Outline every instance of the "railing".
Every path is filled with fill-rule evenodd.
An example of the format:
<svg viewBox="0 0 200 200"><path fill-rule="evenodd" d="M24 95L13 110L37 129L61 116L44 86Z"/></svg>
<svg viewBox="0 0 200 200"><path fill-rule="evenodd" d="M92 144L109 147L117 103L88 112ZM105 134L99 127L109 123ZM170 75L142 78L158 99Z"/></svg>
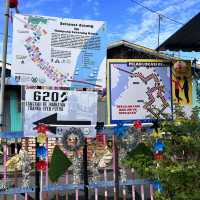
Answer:
<svg viewBox="0 0 200 200"><path fill-rule="evenodd" d="M56 194L56 200L60 200L59 195L65 193L65 199L68 200L74 199L78 200L82 200L83 196L84 184L71 184L70 179L72 175L69 170L64 176L60 178L58 184L50 184L48 177L48 170L46 170L42 181L43 183L42 191L44 200L52 200L52 194ZM35 199L34 198L35 187L30 186L30 188L22 188L16 183L20 182L20 173L16 171L11 173L7 171L6 164L7 160L9 156L8 149L8 145L4 142L3 149L3 153L2 180L0 180L5 182L10 183L11 187L0 190L0 199L3 200L3 197L9 196L9 200L11 199L16 200L21 200L21 196L23 195L25 200ZM143 200L153 200L153 183L150 181L142 179L134 179L132 175L130 175L131 177L124 182L120 181L119 183L120 193L120 199L127 200L129 199L134 200L140 199ZM113 178L113 170L104 169L101 175L100 181L93 182L89 182L88 188L89 190L89 195L91 200L97 200L104 199L106 200L114 198L115 190L115 184ZM34 173L32 179L32 185L34 185ZM15 147L15 153L17 153L17 149ZM6 141L8 142L8 138Z"/></svg>

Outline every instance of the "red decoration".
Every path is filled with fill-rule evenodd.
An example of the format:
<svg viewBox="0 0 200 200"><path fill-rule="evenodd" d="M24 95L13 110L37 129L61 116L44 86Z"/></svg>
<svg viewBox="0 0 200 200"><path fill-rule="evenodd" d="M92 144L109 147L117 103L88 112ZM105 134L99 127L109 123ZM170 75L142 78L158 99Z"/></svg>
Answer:
<svg viewBox="0 0 200 200"><path fill-rule="evenodd" d="M9 7L12 8L17 8L18 4L18 0L9 0Z"/></svg>
<svg viewBox="0 0 200 200"><path fill-rule="evenodd" d="M37 125L34 129L35 131L36 129L38 133L46 133L48 130L48 126L44 124L41 124Z"/></svg>
<svg viewBox="0 0 200 200"><path fill-rule="evenodd" d="M137 120L139 121L135 121L134 124L134 128L138 129L142 128L142 124L141 121Z"/></svg>
<svg viewBox="0 0 200 200"><path fill-rule="evenodd" d="M162 153L155 153L154 155L154 159L157 160L159 160L160 161L164 159L164 157Z"/></svg>
<svg viewBox="0 0 200 200"><path fill-rule="evenodd" d="M46 161L42 160L38 161L36 164L36 168L38 171L42 171L46 169L47 168L47 164Z"/></svg>

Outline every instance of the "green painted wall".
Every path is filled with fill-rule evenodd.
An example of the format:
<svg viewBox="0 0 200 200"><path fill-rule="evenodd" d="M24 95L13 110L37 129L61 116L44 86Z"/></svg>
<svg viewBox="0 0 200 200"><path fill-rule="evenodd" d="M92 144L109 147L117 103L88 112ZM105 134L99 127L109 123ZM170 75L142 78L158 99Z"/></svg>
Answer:
<svg viewBox="0 0 200 200"><path fill-rule="evenodd" d="M22 114L18 107L21 102L21 100L18 100L17 97L17 92L15 91L10 91L10 130L13 131L22 131Z"/></svg>

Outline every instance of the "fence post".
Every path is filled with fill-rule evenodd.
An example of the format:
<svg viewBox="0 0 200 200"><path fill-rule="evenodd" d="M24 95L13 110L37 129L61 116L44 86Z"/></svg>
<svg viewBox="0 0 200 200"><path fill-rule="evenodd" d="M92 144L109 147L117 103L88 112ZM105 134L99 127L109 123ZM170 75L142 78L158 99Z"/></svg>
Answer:
<svg viewBox="0 0 200 200"><path fill-rule="evenodd" d="M113 143L113 165L114 181L114 200L118 200L119 198L119 173L118 158L118 154L117 139L117 135L116 137L115 132L112 137Z"/></svg>

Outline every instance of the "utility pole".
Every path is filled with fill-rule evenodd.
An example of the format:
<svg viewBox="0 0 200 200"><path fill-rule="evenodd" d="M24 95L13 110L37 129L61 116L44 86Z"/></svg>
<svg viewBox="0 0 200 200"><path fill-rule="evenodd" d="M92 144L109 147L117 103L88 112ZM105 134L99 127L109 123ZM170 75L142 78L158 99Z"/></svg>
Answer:
<svg viewBox="0 0 200 200"><path fill-rule="evenodd" d="M158 48L160 44L160 25L161 19L161 15L159 13L158 18Z"/></svg>
<svg viewBox="0 0 200 200"><path fill-rule="evenodd" d="M1 78L0 95L0 132L4 131L3 130L3 121L4 103L4 99L5 81L6 64L7 62L7 52L8 34L8 29L9 11L9 0L5 0L5 5L4 22L4 27L3 40L3 44L2 65Z"/></svg>

